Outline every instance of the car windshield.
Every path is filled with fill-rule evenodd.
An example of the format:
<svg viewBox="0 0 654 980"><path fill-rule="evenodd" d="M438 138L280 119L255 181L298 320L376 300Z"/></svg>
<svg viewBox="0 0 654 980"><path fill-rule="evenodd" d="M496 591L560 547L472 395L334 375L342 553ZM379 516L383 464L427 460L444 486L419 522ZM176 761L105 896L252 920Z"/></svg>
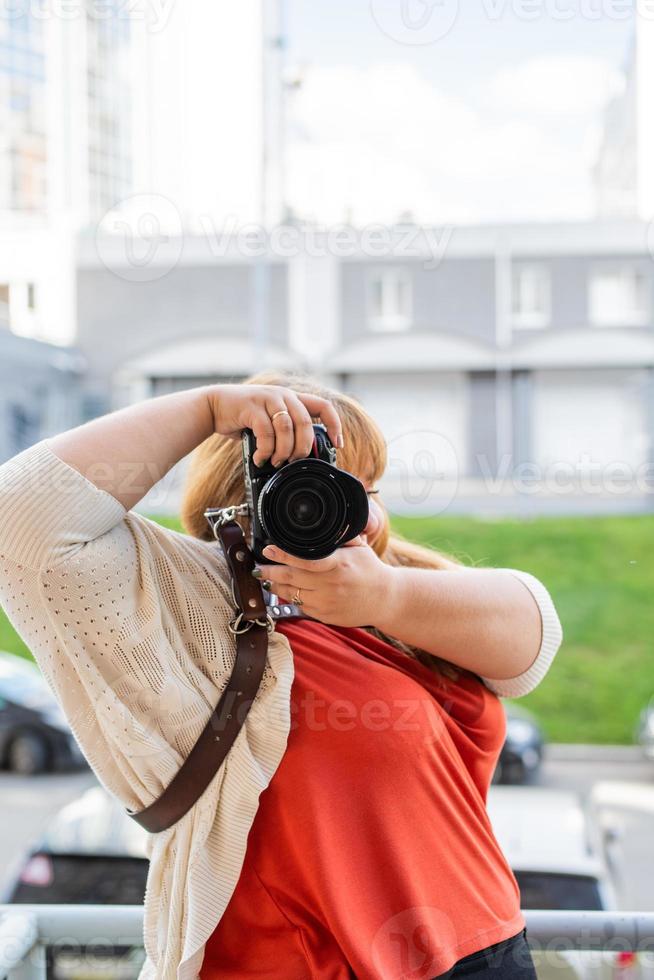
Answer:
<svg viewBox="0 0 654 980"><path fill-rule="evenodd" d="M520 889L521 897L521 907L525 909L548 910L602 910L603 906L597 880L593 876L525 871L514 871Z"/></svg>

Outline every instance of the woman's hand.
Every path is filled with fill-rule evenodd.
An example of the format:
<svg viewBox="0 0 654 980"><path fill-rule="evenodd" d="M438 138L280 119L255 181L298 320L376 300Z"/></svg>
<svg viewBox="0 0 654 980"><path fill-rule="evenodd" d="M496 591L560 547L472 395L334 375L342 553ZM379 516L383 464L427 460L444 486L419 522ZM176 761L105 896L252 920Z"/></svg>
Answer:
<svg viewBox="0 0 654 980"><path fill-rule="evenodd" d="M344 627L375 626L392 594L392 567L383 562L365 540L365 535L358 535L325 558L315 560L298 558L276 547L268 546L262 552L273 561L283 564L259 565L257 578L270 580L270 591L275 595L290 601L299 587L303 611L324 623Z"/></svg>
<svg viewBox="0 0 654 980"><path fill-rule="evenodd" d="M260 466L268 459L276 466L309 456L314 440L312 416L320 419L325 425L333 445L342 449L343 443L341 420L332 403L328 400L311 394L297 393L289 388L277 385L231 384L210 385L208 395L216 432L229 438L240 439L243 428L252 428L256 441L256 452L252 455L255 465ZM272 415L284 409L290 414L277 415L273 422Z"/></svg>

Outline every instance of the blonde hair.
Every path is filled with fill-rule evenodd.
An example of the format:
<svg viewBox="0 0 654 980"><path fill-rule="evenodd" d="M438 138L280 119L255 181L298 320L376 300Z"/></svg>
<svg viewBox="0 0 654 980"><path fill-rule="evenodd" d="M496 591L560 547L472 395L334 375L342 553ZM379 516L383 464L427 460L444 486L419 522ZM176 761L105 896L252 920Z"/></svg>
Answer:
<svg viewBox="0 0 654 980"><path fill-rule="evenodd" d="M356 398L326 386L309 374L268 369L256 373L244 380L242 384L279 385L300 393L311 394L330 400L341 417L345 446L337 451L338 466L364 481L376 482L383 476L387 463L387 445L379 426ZM213 539L204 512L208 507L237 505L244 500L244 482L240 441L214 433L197 447L190 460L181 506L181 519L184 530L192 536L207 540ZM412 542L392 530L386 508L378 494L376 499L384 516L382 530L371 545L380 559L390 565L442 569L462 565L456 558ZM369 632L418 660L444 678L457 679L458 671L452 663L381 632L374 627L362 627ZM250 530L248 517L238 517L247 537Z"/></svg>

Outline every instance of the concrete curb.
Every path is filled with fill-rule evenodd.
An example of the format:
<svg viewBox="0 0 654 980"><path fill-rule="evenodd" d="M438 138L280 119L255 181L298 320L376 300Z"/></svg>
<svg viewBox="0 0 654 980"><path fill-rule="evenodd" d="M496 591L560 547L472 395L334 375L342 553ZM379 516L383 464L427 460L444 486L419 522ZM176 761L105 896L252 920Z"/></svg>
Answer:
<svg viewBox="0 0 654 980"><path fill-rule="evenodd" d="M547 743L544 747L544 760L549 761L581 761L604 762L621 762L644 763L648 761L641 746L636 745L554 743Z"/></svg>

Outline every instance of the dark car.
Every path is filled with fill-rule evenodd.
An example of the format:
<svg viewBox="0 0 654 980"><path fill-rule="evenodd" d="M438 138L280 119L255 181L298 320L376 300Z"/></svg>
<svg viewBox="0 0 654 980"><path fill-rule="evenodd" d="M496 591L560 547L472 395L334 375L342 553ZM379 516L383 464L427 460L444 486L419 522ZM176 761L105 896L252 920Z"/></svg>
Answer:
<svg viewBox="0 0 654 980"><path fill-rule="evenodd" d="M536 780L542 762L544 741L544 736L542 730L531 713L526 708L502 701L506 716L506 738L493 777L492 783L509 784L517 784L530 783Z"/></svg>
<svg viewBox="0 0 654 980"><path fill-rule="evenodd" d="M0 651L0 767L22 774L28 775L49 770L83 768L87 765L83 755L52 692L36 665L15 655Z"/></svg>

